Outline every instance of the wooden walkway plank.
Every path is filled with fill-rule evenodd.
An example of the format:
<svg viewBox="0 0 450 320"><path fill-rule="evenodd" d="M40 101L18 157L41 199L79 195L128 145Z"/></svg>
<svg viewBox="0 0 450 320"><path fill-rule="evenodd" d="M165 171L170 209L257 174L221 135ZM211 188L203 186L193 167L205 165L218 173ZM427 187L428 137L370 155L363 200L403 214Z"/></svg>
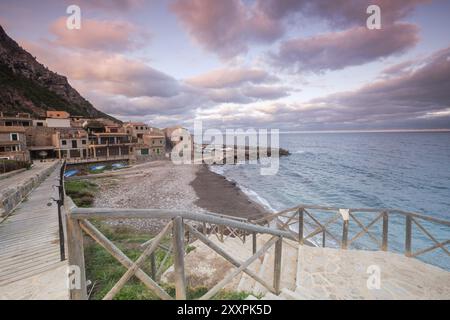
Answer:
<svg viewBox="0 0 450 320"><path fill-rule="evenodd" d="M8 218L0 224L0 299L68 299L68 291L66 287L66 278L64 270L68 262L60 262L60 256L57 205L50 198L58 199L58 190L54 186L58 177L59 170L55 170L49 177L28 196L26 201L20 204ZM15 177L12 181L16 181L19 177ZM53 203L49 207L48 203Z"/></svg>

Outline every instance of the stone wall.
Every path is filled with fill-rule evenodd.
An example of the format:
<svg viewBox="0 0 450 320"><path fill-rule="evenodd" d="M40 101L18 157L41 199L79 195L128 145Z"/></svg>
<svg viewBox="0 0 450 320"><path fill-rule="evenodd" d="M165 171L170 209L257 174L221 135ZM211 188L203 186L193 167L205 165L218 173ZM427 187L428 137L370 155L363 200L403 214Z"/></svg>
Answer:
<svg viewBox="0 0 450 320"><path fill-rule="evenodd" d="M23 181L23 182L16 186L5 190L0 193L0 217L5 216L14 210L18 204L19 204L25 199L27 195L41 183L60 165L59 162L56 162L49 167L39 172L35 175Z"/></svg>

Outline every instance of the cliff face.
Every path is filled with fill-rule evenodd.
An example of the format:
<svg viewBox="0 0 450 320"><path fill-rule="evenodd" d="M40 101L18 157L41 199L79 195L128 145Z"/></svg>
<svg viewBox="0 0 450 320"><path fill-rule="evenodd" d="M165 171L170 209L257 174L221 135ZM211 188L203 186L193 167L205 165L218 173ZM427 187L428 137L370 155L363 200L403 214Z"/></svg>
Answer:
<svg viewBox="0 0 450 320"><path fill-rule="evenodd" d="M92 104L81 96L68 82L66 77L57 74L38 62L34 57L22 48L12 39L7 35L0 25L0 111L9 114L14 114L18 112L27 112L35 116L44 115L46 110L59 110L66 111L73 115L91 117L104 117L116 120L94 108Z"/></svg>

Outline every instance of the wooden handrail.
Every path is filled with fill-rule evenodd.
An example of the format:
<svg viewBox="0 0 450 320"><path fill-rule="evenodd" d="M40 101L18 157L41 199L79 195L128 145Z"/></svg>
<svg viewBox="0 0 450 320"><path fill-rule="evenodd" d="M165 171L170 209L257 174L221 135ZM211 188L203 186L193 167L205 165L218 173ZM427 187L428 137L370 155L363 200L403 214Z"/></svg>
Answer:
<svg viewBox="0 0 450 320"><path fill-rule="evenodd" d="M111 219L115 220L120 219L173 219L179 217L187 220L210 223L218 225L228 226L234 228L243 230L249 232L253 232L273 235L283 237L294 240L296 240L294 236L289 232L272 228L265 227L247 222L244 222L218 216L200 213L196 213L173 210L159 209L128 209L106 208L84 208L74 207L68 210L71 218L79 220L90 219L95 219L100 220Z"/></svg>
<svg viewBox="0 0 450 320"><path fill-rule="evenodd" d="M349 208L350 213L370 213L377 214L375 213L385 212L389 214L396 214L406 216L408 215L412 217L422 219L431 222L442 224L450 227L450 221L437 218L413 212L410 212L398 209L376 208ZM335 207L320 206L314 205L300 204L300 205L277 212L262 218L250 220L251 222L256 223L260 223L273 220L283 214L304 209L311 209L325 211L334 211L336 212L343 208Z"/></svg>

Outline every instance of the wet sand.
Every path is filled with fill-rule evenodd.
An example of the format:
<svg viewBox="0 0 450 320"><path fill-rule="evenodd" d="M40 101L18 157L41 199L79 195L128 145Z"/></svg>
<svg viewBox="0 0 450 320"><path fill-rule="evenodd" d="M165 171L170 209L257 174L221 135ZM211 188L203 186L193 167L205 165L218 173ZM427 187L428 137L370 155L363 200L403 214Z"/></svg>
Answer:
<svg viewBox="0 0 450 320"><path fill-rule="evenodd" d="M201 166L197 171L195 180L191 184L195 191L198 198L195 202L196 205L211 212L233 216L236 216L246 218L259 218L268 213L266 211L262 206L248 198L248 196L239 189L236 184L227 180L222 176L211 171L205 166Z"/></svg>

